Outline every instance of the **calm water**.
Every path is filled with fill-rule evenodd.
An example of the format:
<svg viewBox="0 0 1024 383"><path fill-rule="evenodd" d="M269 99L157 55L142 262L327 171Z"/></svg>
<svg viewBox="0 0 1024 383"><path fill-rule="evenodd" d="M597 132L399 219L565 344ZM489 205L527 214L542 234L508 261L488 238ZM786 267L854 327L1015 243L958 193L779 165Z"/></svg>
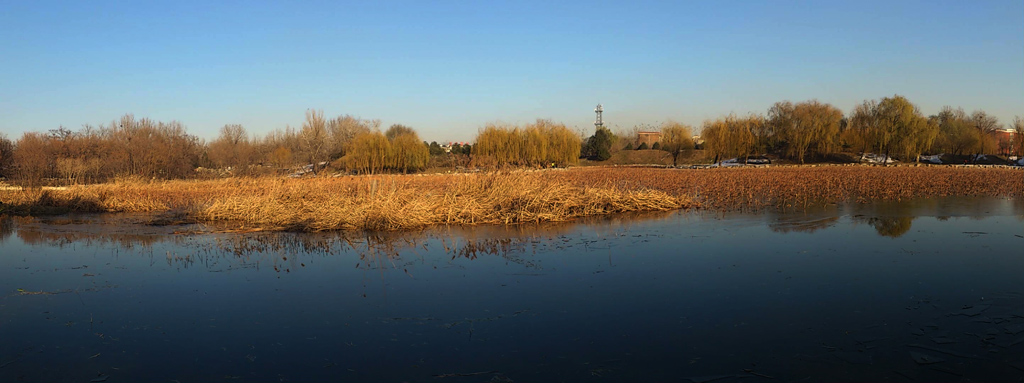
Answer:
<svg viewBox="0 0 1024 383"><path fill-rule="evenodd" d="M123 216L0 220L0 381L134 382L249 381L427 381L431 382L624 381L900 381L1019 381L1024 375L1024 200L948 199L820 209L809 213L755 215L683 213L538 227L447 229L397 234L168 234L203 228L127 225Z"/></svg>

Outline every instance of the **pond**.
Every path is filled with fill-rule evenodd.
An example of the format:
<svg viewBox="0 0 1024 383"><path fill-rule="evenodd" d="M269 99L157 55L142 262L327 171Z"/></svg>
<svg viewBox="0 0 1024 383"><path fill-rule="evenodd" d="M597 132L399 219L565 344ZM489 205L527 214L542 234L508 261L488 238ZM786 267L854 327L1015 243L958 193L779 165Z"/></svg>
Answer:
<svg viewBox="0 0 1024 383"><path fill-rule="evenodd" d="M1024 200L984 198L954 198L829 207L793 213L734 214L687 212L589 220L570 224L504 227L439 228L413 233L200 233L210 227L133 225L131 216L102 216L2 219L0 228L0 382L375 381L488 382L603 381L1019 381L1024 368Z"/></svg>

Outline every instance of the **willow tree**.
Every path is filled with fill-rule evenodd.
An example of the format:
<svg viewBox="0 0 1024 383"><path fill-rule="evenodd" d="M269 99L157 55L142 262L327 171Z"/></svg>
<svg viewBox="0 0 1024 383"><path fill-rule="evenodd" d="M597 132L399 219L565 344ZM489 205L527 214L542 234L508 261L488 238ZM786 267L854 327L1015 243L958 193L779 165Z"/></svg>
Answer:
<svg viewBox="0 0 1024 383"><path fill-rule="evenodd" d="M687 125L672 121L665 122L661 129L661 149L670 153L673 159L673 166L677 166L679 158L681 154L690 152L694 149L694 145L692 137L692 128Z"/></svg>
<svg viewBox="0 0 1024 383"><path fill-rule="evenodd" d="M863 153L876 149L880 140L877 138L879 126L877 111L878 103L874 100L866 100L854 107L848 119L849 123L847 128L843 135L843 140L847 142L851 147L857 148Z"/></svg>
<svg viewBox="0 0 1024 383"><path fill-rule="evenodd" d="M514 144L513 135L513 127L489 123L484 128L479 131L476 141L473 147L474 154L489 157L500 164L507 164L511 163L513 151L518 152L518 147L510 147Z"/></svg>
<svg viewBox="0 0 1024 383"><path fill-rule="evenodd" d="M835 152L839 147L840 124L843 118L843 113L837 108L829 104L820 102L815 99L794 104L787 101L775 103L769 110L767 123L778 138L785 156L804 163L809 154L823 156Z"/></svg>
<svg viewBox="0 0 1024 383"><path fill-rule="evenodd" d="M564 124L554 123L549 120L538 119L535 123L529 124L522 128L511 125L489 124L480 130L472 149L474 155L490 158L498 165L527 166L567 165L577 163L580 153L581 140L578 135L567 128Z"/></svg>
<svg viewBox="0 0 1024 383"><path fill-rule="evenodd" d="M918 163L921 154L928 150L932 145L939 132L939 128L937 120L925 118L918 110L906 123L905 130L898 138L896 149L900 157L907 161L912 160Z"/></svg>
<svg viewBox="0 0 1024 383"><path fill-rule="evenodd" d="M556 124L549 127L546 134L549 145L548 152L546 160L559 166L565 166L577 163L580 156L580 144L581 140L580 136L568 128L563 124Z"/></svg>
<svg viewBox="0 0 1024 383"><path fill-rule="evenodd" d="M705 141L705 148L709 155L714 157L716 162L722 157L733 156L746 158L755 150L756 142L754 131L761 118L754 115L743 118L730 115L714 120L705 121L702 130L702 137Z"/></svg>
<svg viewBox="0 0 1024 383"><path fill-rule="evenodd" d="M518 138L522 145L520 145L519 162L524 165L531 166L542 166L547 158L549 144L546 135L545 126L541 125L537 126L529 126L525 129L519 131L520 136Z"/></svg>
<svg viewBox="0 0 1024 383"><path fill-rule="evenodd" d="M883 98L878 104L876 110L878 121L877 136L880 152L885 154L885 163L893 152L903 155L904 162L909 160L908 156L915 153L920 153L931 144L930 139L923 139L920 135L931 135L931 139L934 139L932 124L928 124L927 119L920 113L919 109L903 96L895 95L891 97ZM936 125L933 130L937 131Z"/></svg>
<svg viewBox="0 0 1024 383"><path fill-rule="evenodd" d="M424 169L427 165L430 156L428 146L422 142L413 128L402 126L398 129L389 129L388 133L382 133L377 129L361 133L355 136L345 150L346 154L341 161L347 170L356 172L373 174L388 171L402 172L407 173Z"/></svg>
<svg viewBox="0 0 1024 383"><path fill-rule="evenodd" d="M732 141L734 142L736 155L742 157L745 164L748 157L757 151L759 141L757 135L761 128L766 123L760 115L752 114L746 117L738 118L734 117L729 119L730 133L733 136Z"/></svg>
<svg viewBox="0 0 1024 383"><path fill-rule="evenodd" d="M411 129L393 135L390 139L390 149L389 153L390 157L390 165L395 171L399 170L405 173L421 170L425 168L429 159L429 150L427 146L422 143L415 131Z"/></svg>
<svg viewBox="0 0 1024 383"><path fill-rule="evenodd" d="M347 150L348 154L343 158L346 168L351 171L355 171L372 174L383 171L388 164L388 160L391 150L391 146L389 141L381 131L373 131L361 133L354 138Z"/></svg>

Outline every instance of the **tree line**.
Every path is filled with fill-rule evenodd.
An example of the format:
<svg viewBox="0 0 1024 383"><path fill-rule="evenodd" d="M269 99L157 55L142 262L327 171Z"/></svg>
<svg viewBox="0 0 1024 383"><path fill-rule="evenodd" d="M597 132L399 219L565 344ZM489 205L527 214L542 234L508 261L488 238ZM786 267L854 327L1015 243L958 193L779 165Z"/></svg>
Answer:
<svg viewBox="0 0 1024 383"><path fill-rule="evenodd" d="M702 143L693 142L694 127L671 121L657 127L642 124L618 135L601 126L589 138L557 122L541 119L527 125L489 124L480 129L474 144L443 146L421 140L414 129L397 123L382 132L380 120L363 119L346 114L327 119L321 110L308 110L300 127L285 126L260 137L249 134L241 124L224 125L216 138L208 142L188 133L180 121L163 122L126 115L103 126L86 125L76 131L61 127L45 132L27 132L14 141L0 134L0 176L27 185L39 185L45 180L67 183L99 183L122 177L166 179L224 175L257 175L305 165L315 174L329 166L354 173L417 172L431 166L517 166L540 167L576 165L580 158L602 161L610 158L613 150L647 148L636 139L641 131L659 131L661 137L653 148L671 153L674 163L699 147L712 159L773 155L799 162L826 160L840 152L868 152L914 162L920 155L945 153L960 156L998 153L1024 156L1024 121L1019 116L1012 122L1014 142L997 139L993 133L1004 125L982 110L966 113L962 108L944 107L935 115L925 117L907 98L897 95L876 100L867 100L855 106L848 116L833 105L813 100L794 103L787 101L774 103L765 114L729 115L705 121L700 128Z"/></svg>
<svg viewBox="0 0 1024 383"><path fill-rule="evenodd" d="M216 138L208 142L188 133L182 122L163 122L126 115L105 125L96 126L86 125L77 131L61 127L45 132L27 132L14 141L0 134L0 176L27 186L38 186L44 182L72 184L105 182L120 178L174 179L229 175L277 174L280 170L310 164L309 171L320 172L327 164L356 173L399 172L419 171L427 167L432 145L422 141L411 127L395 124L382 133L380 120L368 120L346 115L328 119L321 111L309 110L301 127L277 129L260 138L249 134L241 124L224 125ZM469 148L453 147L453 155L464 155Z"/></svg>
<svg viewBox="0 0 1024 383"><path fill-rule="evenodd" d="M161 122L145 119L137 119L129 114L108 124L96 127L88 125L75 132L61 126L46 133L27 132L14 143L5 137L0 137L0 176L17 179L33 186L47 178L59 179L69 183L81 183L100 182L122 175L136 175L161 178L180 178L192 176L195 168L201 161L203 144L197 137L188 134L183 124L177 121Z"/></svg>
<svg viewBox="0 0 1024 383"><path fill-rule="evenodd" d="M918 107L902 96L896 95L878 100L867 100L859 104L847 115L834 106L814 100L793 103L788 101L778 102L769 108L766 115L753 114L743 117L731 115L704 122L702 129L702 138L709 157L745 157L770 154L800 162L826 160L838 153L845 152L874 153L884 157L914 162L923 154L977 155L986 154L1024 155L1024 120L1017 116L1012 124L1014 141L999 140L994 133L1003 127L996 118L980 110L967 115L962 108L945 107L936 115L924 116Z"/></svg>

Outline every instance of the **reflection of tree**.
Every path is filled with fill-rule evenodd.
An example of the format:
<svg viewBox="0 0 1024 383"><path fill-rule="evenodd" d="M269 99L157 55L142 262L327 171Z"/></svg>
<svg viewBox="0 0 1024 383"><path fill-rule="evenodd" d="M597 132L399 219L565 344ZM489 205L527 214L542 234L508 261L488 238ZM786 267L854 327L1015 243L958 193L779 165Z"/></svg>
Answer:
<svg viewBox="0 0 1024 383"><path fill-rule="evenodd" d="M125 234L117 233L99 233L79 231L55 231L37 227L27 226L20 226L17 231L17 236L25 243L31 245L51 245L62 247L76 243L81 243L86 245L99 244L113 244L125 249L131 249L136 246L149 247L156 243L177 238L170 236Z"/></svg>
<svg viewBox="0 0 1024 383"><path fill-rule="evenodd" d="M51 217L47 218L19 217L0 217L0 242L9 237L13 233L24 243L30 245L45 245L63 247L75 243L87 245L114 245L127 250L137 246L148 247L160 242L180 240L180 237L165 234L151 233L138 233L144 230L134 230L131 226L127 225L120 227L128 230L111 230L111 226L99 219L82 219L71 217Z"/></svg>
<svg viewBox="0 0 1024 383"><path fill-rule="evenodd" d="M2 243L14 233L15 229L14 224L11 218L5 215L0 217L0 243Z"/></svg>
<svg viewBox="0 0 1024 383"><path fill-rule="evenodd" d="M839 218L837 215L836 217L829 217L814 219L805 219L783 218L773 223L769 224L769 228L774 232L784 233L793 232L799 232L812 233L819 230L834 226L838 222Z"/></svg>
<svg viewBox="0 0 1024 383"><path fill-rule="evenodd" d="M1024 197L1018 197L1011 199L1012 213L1020 220L1024 220Z"/></svg>
<svg viewBox="0 0 1024 383"><path fill-rule="evenodd" d="M879 235L889 237L896 238L902 236L910 230L914 217L862 217L856 218L855 216L855 221L866 223L875 228L875 229Z"/></svg>

